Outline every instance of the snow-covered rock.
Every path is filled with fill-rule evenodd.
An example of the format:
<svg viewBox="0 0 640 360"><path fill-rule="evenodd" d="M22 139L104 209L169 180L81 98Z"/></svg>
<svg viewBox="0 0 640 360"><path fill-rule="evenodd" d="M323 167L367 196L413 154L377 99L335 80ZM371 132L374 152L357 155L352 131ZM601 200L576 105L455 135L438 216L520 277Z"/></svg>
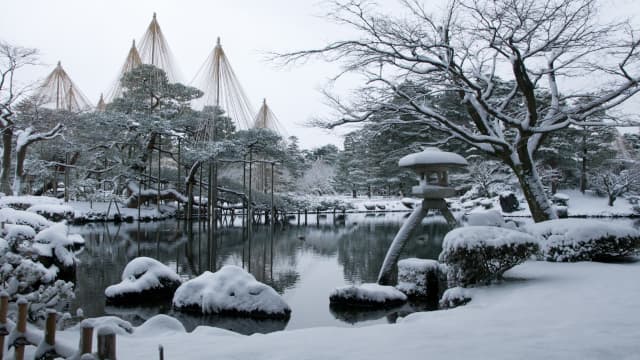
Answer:
<svg viewBox="0 0 640 360"><path fill-rule="evenodd" d="M423 297L432 296L437 296L440 290L441 264L435 260L411 258L398 261L398 282L396 288L409 296L418 296Z"/></svg>
<svg viewBox="0 0 640 360"><path fill-rule="evenodd" d="M519 202L516 196L513 192L509 191L504 191L499 196L499 201L502 211L506 213L510 213L519 210Z"/></svg>
<svg viewBox="0 0 640 360"><path fill-rule="evenodd" d="M454 287L446 290L442 296L439 302L440 307L445 309L457 307L466 304L472 300L471 293L471 289L466 289L462 287Z"/></svg>
<svg viewBox="0 0 640 360"><path fill-rule="evenodd" d="M514 266L523 262L537 252L539 247L537 239L526 233L505 228L486 226L469 226L451 230L445 237L443 241L443 249L438 260L448 265L447 275L449 286L463 286L488 283L493 280L501 278L503 273Z"/></svg>
<svg viewBox="0 0 640 360"><path fill-rule="evenodd" d="M504 219L500 211L496 209L492 209L490 210L477 210L466 214L467 224L470 226L495 226L504 227L505 223Z"/></svg>
<svg viewBox="0 0 640 360"><path fill-rule="evenodd" d="M31 226L34 230L39 231L48 227L52 225L52 222L51 222L42 216L35 213L19 210L15 210L9 207L0 209L0 223L10 224L25 225Z"/></svg>
<svg viewBox="0 0 640 360"><path fill-rule="evenodd" d="M107 303L112 304L119 304L134 305L139 303L171 298L176 290L182 282L178 274L167 266L154 259L147 257L138 257L129 262L124 269L122 274L120 283L107 287L105 291Z"/></svg>
<svg viewBox="0 0 640 360"><path fill-rule="evenodd" d="M539 239L543 256L547 261L577 261L604 260L613 258L632 255L640 249L640 232L632 227L589 219L558 219L527 225L524 229Z"/></svg>
<svg viewBox="0 0 640 360"><path fill-rule="evenodd" d="M337 288L330 293L330 303L334 305L355 306L375 307L394 306L404 303L407 299L406 295L392 286L386 286L373 283L365 283L360 285L350 285Z"/></svg>
<svg viewBox="0 0 640 360"><path fill-rule="evenodd" d="M35 213L40 215L52 221L58 222L64 220L73 220L75 211L72 207L68 205L58 204L37 204L28 208L26 211Z"/></svg>
<svg viewBox="0 0 640 360"><path fill-rule="evenodd" d="M237 266L228 265L223 267L215 273L205 272L199 276L182 284L176 291L173 298L173 305L177 310L207 314L236 314L254 316L281 318L290 316L291 308L278 293L271 287L258 281L249 273Z"/></svg>

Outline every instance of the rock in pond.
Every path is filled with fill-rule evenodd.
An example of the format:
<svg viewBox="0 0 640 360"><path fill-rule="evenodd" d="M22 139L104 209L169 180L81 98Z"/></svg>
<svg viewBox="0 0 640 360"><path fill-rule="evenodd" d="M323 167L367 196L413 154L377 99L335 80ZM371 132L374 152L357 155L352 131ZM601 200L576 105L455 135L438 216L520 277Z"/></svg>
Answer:
<svg viewBox="0 0 640 360"><path fill-rule="evenodd" d="M392 286L386 286L373 283L366 283L359 285L351 285L337 288L330 294L330 305L361 307L392 307L400 305L406 302L407 296Z"/></svg>
<svg viewBox="0 0 640 360"><path fill-rule="evenodd" d="M154 259L147 257L138 257L129 262L123 271L120 283L107 287L105 293L108 304L117 305L138 305L136 304L155 302L165 299L170 299L182 282L178 274L167 266Z"/></svg>
<svg viewBox="0 0 640 360"><path fill-rule="evenodd" d="M195 278L184 283L177 289L173 298L173 307L180 311L204 314L213 314L236 315L269 318L289 318L291 311L290 307L272 287L258 281L249 273L238 266L228 265L213 273L208 271Z"/></svg>

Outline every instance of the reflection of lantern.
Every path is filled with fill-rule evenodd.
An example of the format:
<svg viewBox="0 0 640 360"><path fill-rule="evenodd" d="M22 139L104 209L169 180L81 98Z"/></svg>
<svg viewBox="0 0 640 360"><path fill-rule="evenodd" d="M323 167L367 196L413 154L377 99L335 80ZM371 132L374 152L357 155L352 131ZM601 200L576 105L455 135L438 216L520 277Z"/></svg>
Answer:
<svg viewBox="0 0 640 360"><path fill-rule="evenodd" d="M456 220L447 206L444 198L456 195L455 189L449 186L449 177L448 172L453 169L468 166L467 161L461 156L454 153L442 151L436 148L428 148L421 152L410 154L400 159L398 165L413 169L418 175L419 184L412 188L413 194L422 198L422 203L415 207L413 211L403 224L393 240L388 250L378 276L378 283L382 285L389 285L393 283L394 268L399 258L401 252L412 231L419 225L430 209L439 211L450 224L455 224Z"/></svg>
<svg viewBox="0 0 640 360"><path fill-rule="evenodd" d="M425 199L441 199L455 195L455 189L449 186L449 179L448 172L453 169L467 166L467 161L461 156L454 153L442 151L436 148L428 148L421 152L410 154L400 159L398 163L400 167L405 167L410 168L418 174L419 185L412 188L413 194L421 197Z"/></svg>

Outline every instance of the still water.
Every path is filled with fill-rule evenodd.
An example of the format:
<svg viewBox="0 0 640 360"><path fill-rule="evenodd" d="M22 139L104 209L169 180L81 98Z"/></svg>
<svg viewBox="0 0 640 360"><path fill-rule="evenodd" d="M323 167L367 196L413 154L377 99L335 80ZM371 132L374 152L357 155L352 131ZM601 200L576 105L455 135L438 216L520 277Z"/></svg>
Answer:
<svg viewBox="0 0 640 360"><path fill-rule="evenodd" d="M297 220L293 218L288 226L276 226L272 237L267 226L256 226L251 240L243 238L242 227L221 227L215 242L210 242L204 223L193 223L189 228L186 223L173 220L152 223L130 224L92 224L74 227L73 232L82 234L86 242L85 248L78 256L81 262L78 267L75 309L81 306L85 317L116 315L137 325L161 312L178 318L189 331L200 325L216 326L247 334L280 330L324 326L362 326L377 323L394 322L397 317L411 312L433 308L433 304L409 304L400 308L377 311L347 311L329 308L329 294L335 288L344 285L375 281L388 247L407 213L388 213L384 214L350 214L334 220L332 214L318 220L309 215L309 226L297 225ZM245 318L213 316L197 316L173 312L170 302L146 307L125 307L105 306L104 290L107 286L120 282L120 275L128 262L138 256L152 257L175 269L186 281L208 270L214 271L227 263L240 266L251 272L257 280L270 285L282 295L292 309L291 317L288 321L276 320L256 320ZM403 252L403 256L436 259L441 250L442 239L450 228L441 217L426 218Z"/></svg>

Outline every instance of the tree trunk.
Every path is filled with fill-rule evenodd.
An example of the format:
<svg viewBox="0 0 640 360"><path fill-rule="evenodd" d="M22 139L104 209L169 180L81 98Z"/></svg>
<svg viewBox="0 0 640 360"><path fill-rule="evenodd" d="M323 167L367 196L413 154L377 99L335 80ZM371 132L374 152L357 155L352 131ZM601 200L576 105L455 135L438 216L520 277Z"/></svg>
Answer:
<svg viewBox="0 0 640 360"><path fill-rule="evenodd" d="M615 195L609 195L608 198L608 206L613 207L614 203L617 198Z"/></svg>
<svg viewBox="0 0 640 360"><path fill-rule="evenodd" d="M511 166L518 179L529 207L532 217L535 222L539 222L558 218L550 203L544 191L544 189L534 165L530 158L526 155L527 158L523 159L521 157L521 164L518 166Z"/></svg>
<svg viewBox="0 0 640 360"><path fill-rule="evenodd" d="M13 130L10 126L3 129L2 136L3 149L2 160L2 168L0 172L0 191L10 196L11 192L10 174L11 172L11 154L12 150Z"/></svg>
<svg viewBox="0 0 640 360"><path fill-rule="evenodd" d="M583 128L582 147L583 145L582 158L581 170L580 185L580 190L583 195L586 191L587 185L587 153L588 151L586 145L586 135L584 130Z"/></svg>
<svg viewBox="0 0 640 360"><path fill-rule="evenodd" d="M13 186L12 185L14 195L21 195L22 189L22 185L24 177L24 162L26 158L27 148L26 144L18 147L16 154L16 165Z"/></svg>

